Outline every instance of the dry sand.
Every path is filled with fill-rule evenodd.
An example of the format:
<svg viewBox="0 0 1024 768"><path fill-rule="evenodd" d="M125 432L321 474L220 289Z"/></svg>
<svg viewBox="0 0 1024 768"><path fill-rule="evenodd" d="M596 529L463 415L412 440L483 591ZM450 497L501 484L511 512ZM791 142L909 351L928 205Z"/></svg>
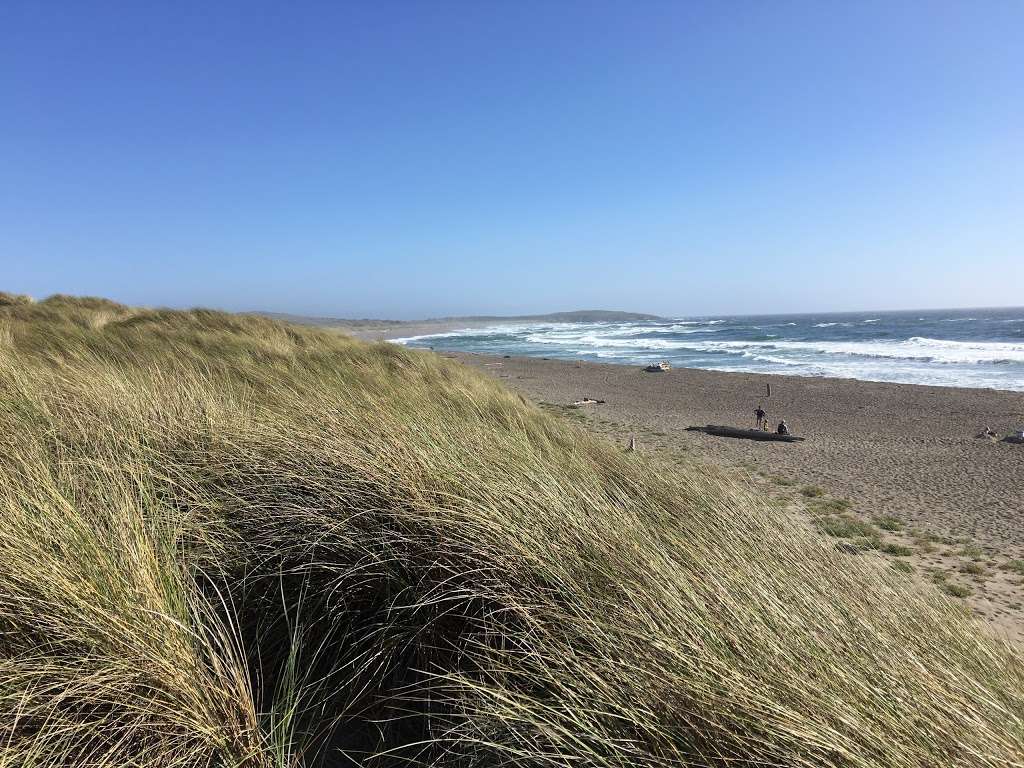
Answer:
<svg viewBox="0 0 1024 768"><path fill-rule="evenodd" d="M640 448L725 466L777 499L787 499L813 521L837 510L821 506L833 500L851 502L850 514L868 522L888 515L899 521L900 531L878 531L884 543L907 546L913 553L897 558L914 566L914 577L972 590L967 602L1000 632L1024 642L1024 561L1024 526L1024 447L976 438L986 425L1003 434L1024 423L1024 395L1003 391L879 383L843 379L776 376L679 369L664 373L644 373L639 367L445 353L492 374L528 398L581 419L589 428L625 445L633 433ZM756 406L761 403L774 425L782 417L805 442L793 444L732 439L685 431L691 425L722 424L753 427ZM564 407L585 397L606 401L568 411ZM819 486L826 494L817 499L802 494L817 492L807 486Z"/></svg>

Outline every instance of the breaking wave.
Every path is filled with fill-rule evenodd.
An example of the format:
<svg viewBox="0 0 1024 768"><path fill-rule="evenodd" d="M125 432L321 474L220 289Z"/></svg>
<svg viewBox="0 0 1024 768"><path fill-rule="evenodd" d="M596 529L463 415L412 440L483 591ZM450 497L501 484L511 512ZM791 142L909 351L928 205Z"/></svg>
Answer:
<svg viewBox="0 0 1024 768"><path fill-rule="evenodd" d="M480 353L542 356L566 359L588 359L639 365L663 358L678 366L722 370L852 378L868 380L956 386L989 387L1024 391L1024 342L1020 342L1020 330L1007 325L1021 320L1021 310L979 317L946 313L931 315L834 316L827 319L809 316L695 319L683 318L653 322L603 323L511 323L479 328L469 328L397 339L398 343Z"/></svg>

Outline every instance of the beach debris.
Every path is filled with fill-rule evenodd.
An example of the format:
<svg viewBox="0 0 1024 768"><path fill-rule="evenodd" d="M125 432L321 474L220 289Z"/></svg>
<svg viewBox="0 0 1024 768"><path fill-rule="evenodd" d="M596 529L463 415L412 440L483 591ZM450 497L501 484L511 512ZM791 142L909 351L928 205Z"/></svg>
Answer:
<svg viewBox="0 0 1024 768"><path fill-rule="evenodd" d="M993 430L990 427L986 426L982 432L975 437L979 439L983 439L998 440L998 434Z"/></svg>
<svg viewBox="0 0 1024 768"><path fill-rule="evenodd" d="M1015 434L1007 436L1003 438L1003 442L1014 444L1024 444L1024 429L1020 429Z"/></svg>
<svg viewBox="0 0 1024 768"><path fill-rule="evenodd" d="M636 452L636 439L634 435L631 435L628 442L626 449L627 452Z"/></svg>
<svg viewBox="0 0 1024 768"><path fill-rule="evenodd" d="M761 429L748 429L717 425L707 425L705 426L694 426L686 427L687 431L694 431L703 432L709 435L765 441L788 442L803 442L805 438L787 434L781 434Z"/></svg>
<svg viewBox="0 0 1024 768"><path fill-rule="evenodd" d="M667 361L662 361L662 362L655 364L650 365L644 368L644 372L663 372L671 370L671 364Z"/></svg>
<svg viewBox="0 0 1024 768"><path fill-rule="evenodd" d="M771 384L770 382L766 382L766 396L770 398L771 396Z"/></svg>
<svg viewBox="0 0 1024 768"><path fill-rule="evenodd" d="M587 397L585 397L572 403L572 407L578 407L586 405L595 404L604 404L605 400L596 399Z"/></svg>

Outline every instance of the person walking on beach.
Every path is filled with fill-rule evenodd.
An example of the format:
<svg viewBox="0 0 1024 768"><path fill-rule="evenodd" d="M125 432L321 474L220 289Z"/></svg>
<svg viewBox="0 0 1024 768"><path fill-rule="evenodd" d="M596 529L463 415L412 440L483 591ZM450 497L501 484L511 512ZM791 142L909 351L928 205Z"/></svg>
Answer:
<svg viewBox="0 0 1024 768"><path fill-rule="evenodd" d="M766 413L759 404L755 411L756 421L756 429L760 430L763 429L767 421L766 418Z"/></svg>

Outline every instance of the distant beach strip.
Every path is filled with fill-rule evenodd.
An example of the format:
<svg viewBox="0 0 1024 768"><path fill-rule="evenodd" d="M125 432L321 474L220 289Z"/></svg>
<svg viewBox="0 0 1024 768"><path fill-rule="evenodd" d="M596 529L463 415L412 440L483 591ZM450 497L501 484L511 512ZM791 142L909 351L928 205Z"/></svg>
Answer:
<svg viewBox="0 0 1024 768"><path fill-rule="evenodd" d="M1024 308L1009 309L963 310L662 319L629 321L504 323L393 339L396 343L453 351L576 359L638 365L664 359L677 366L711 370L847 378L872 381L1024 391Z"/></svg>

